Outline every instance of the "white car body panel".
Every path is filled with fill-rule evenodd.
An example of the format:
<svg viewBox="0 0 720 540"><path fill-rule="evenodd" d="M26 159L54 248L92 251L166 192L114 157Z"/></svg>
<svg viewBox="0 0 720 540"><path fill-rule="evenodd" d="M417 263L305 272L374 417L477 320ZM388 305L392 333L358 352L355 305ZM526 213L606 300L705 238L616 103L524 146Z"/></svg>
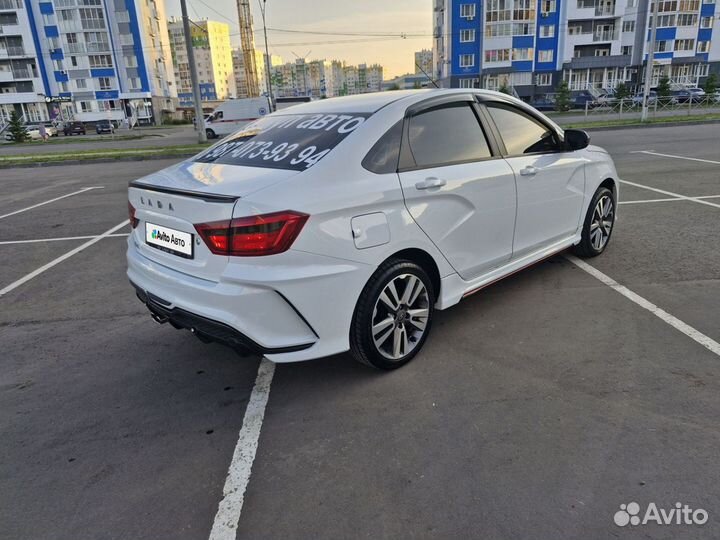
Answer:
<svg viewBox="0 0 720 540"><path fill-rule="evenodd" d="M205 122L205 128L211 130L219 137L223 137L231 134L260 118L269 114L271 109L267 98L261 97L257 98L236 99L225 101L217 107Z"/></svg>
<svg viewBox="0 0 720 540"><path fill-rule="evenodd" d="M313 167L303 171L187 161L134 182L128 194L140 223L128 239L128 276L135 286L164 300L169 307L185 310L232 327L271 351L264 355L275 362L294 362L348 351L350 326L357 301L371 276L384 261L400 252L422 254L433 260L440 286L435 303L437 309L446 309L482 287L580 242L582 222L595 191L603 181L612 179L617 196L618 177L611 159L602 149L591 146L579 151L517 158L496 158L466 165L377 174L364 168L361 162L380 137L399 121L411 106L433 96L475 93L467 90L420 90L322 100L294 107L283 114L324 114L376 112ZM193 225L289 210L310 215L290 249L280 254L258 257L226 257L212 254L200 239ZM145 221L195 235L195 258L189 261L145 244ZM415 184L443 172L446 184L434 190L416 190ZM534 177L524 177L518 172L529 164L540 170ZM510 100L504 95L485 91L481 94ZM303 345L304 350L279 350Z"/></svg>

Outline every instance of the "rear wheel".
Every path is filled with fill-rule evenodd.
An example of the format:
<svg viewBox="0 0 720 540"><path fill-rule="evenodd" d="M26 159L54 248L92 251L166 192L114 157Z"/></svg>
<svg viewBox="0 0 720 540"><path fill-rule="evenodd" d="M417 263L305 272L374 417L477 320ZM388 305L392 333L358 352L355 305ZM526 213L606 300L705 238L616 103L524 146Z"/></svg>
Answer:
<svg viewBox="0 0 720 540"><path fill-rule="evenodd" d="M206 135L207 139L211 140L216 138L216 134L215 133L212 129L206 129Z"/></svg>
<svg viewBox="0 0 720 540"><path fill-rule="evenodd" d="M575 248L575 253L580 256L588 258L598 256L604 251L608 244L613 230L615 219L615 209L616 203L612 191L604 187L602 187L597 190L589 207L583 226L581 242Z"/></svg>
<svg viewBox="0 0 720 540"><path fill-rule="evenodd" d="M409 362L421 349L430 331L435 299L435 294L430 278L423 268L412 262L404 260L390 260L385 263L375 272L362 292L354 313L350 336L351 352L356 360L379 369L390 370L395 369Z"/></svg>

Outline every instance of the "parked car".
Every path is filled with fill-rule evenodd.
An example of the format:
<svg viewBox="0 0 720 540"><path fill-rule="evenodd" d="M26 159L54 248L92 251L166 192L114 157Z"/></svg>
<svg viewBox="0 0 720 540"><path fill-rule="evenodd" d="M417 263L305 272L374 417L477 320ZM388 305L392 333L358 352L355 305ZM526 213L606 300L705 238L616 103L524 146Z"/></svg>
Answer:
<svg viewBox="0 0 720 540"><path fill-rule="evenodd" d="M596 97L596 102L597 106L611 106L617 103L618 99L614 89L606 90Z"/></svg>
<svg viewBox="0 0 720 540"><path fill-rule="evenodd" d="M81 122L74 121L65 124L63 128L63 132L65 136L80 135L86 135L86 130L85 125Z"/></svg>
<svg viewBox="0 0 720 540"><path fill-rule="evenodd" d="M590 144L586 132L561 128L546 116L514 97L488 90L451 89L384 92L314 101L266 116L190 159L130 183L129 196L128 278L155 321L190 330L203 341L216 341L281 362L295 362L349 351L360 361L382 369L394 369L410 361L423 346L431 330L435 309L446 309L504 277L569 248L588 258L604 252L613 230L620 181L609 153Z"/></svg>
<svg viewBox="0 0 720 540"><path fill-rule="evenodd" d="M97 134L109 133L110 134L114 133L115 129L114 124L109 120L101 120L96 123L95 129Z"/></svg>
<svg viewBox="0 0 720 540"><path fill-rule="evenodd" d="M650 90L648 97L648 105L653 106L657 103L657 104L661 105L670 103L675 104L678 102L675 96L658 96L657 90ZM633 104L637 106L642 106L643 102L643 93L641 92L632 97Z"/></svg>
<svg viewBox="0 0 720 540"><path fill-rule="evenodd" d="M674 91L672 94L677 103L689 103L687 102L698 103L705 100L705 93L700 89L686 89ZM703 93L701 94L692 90L699 90Z"/></svg>
<svg viewBox="0 0 720 540"><path fill-rule="evenodd" d="M37 140L41 140L39 125L25 125L28 134L29 140L33 141ZM46 125L45 127L48 137L56 137L58 134L57 130L54 126ZM14 139L13 135L9 132L5 132L5 141L13 141Z"/></svg>
<svg viewBox="0 0 720 540"><path fill-rule="evenodd" d="M554 111L556 108L556 103L554 98L546 95L537 97L530 103L534 108L540 111Z"/></svg>
<svg viewBox="0 0 720 540"><path fill-rule="evenodd" d="M580 91L580 92L573 94L571 98L571 108L578 109L585 109L588 103L591 108L597 104L595 96L588 91Z"/></svg>

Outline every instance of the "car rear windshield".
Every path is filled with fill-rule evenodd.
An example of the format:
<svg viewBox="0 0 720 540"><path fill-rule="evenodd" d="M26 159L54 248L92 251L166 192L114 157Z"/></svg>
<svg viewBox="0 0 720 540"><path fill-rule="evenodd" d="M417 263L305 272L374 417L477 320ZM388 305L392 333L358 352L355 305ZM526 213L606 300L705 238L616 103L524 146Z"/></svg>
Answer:
<svg viewBox="0 0 720 540"><path fill-rule="evenodd" d="M318 162L351 133L360 127L370 115L369 113L337 113L339 114L274 115L263 118L235 133L227 140L210 148L194 160L198 162L296 170L305 170Z"/></svg>

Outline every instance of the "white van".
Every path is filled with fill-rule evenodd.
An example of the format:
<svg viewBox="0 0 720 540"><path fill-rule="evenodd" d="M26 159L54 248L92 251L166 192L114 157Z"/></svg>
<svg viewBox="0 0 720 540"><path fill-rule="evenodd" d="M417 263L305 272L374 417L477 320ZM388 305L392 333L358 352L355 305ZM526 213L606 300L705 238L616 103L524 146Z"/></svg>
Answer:
<svg viewBox="0 0 720 540"><path fill-rule="evenodd" d="M218 106L205 122L206 133L208 139L212 139L229 135L237 131L246 125L270 113L271 111L269 101L267 97L228 100Z"/></svg>

